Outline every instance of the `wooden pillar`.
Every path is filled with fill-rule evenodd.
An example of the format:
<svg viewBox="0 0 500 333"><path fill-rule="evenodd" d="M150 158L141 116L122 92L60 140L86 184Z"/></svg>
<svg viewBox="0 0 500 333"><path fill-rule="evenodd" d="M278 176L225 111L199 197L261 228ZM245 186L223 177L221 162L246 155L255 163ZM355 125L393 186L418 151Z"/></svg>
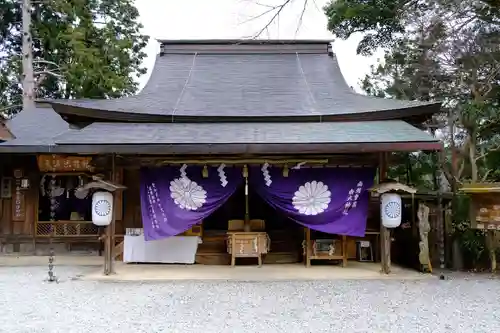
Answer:
<svg viewBox="0 0 500 333"><path fill-rule="evenodd" d="M311 265L311 258L310 260L312 250L311 245L311 233L310 228L306 228L305 231L305 263L306 267L310 267Z"/></svg>
<svg viewBox="0 0 500 333"><path fill-rule="evenodd" d="M106 275L115 274L114 265L114 257L115 239L116 217L116 190L113 194L113 205L112 220L109 226L106 227L105 244L104 255L105 259L104 268L104 274ZM112 173L110 179L115 180L116 176L115 154L112 154Z"/></svg>
<svg viewBox="0 0 500 333"><path fill-rule="evenodd" d="M381 258L381 263L382 267L381 272L385 274L389 274L391 265L391 258L390 254L391 250L391 237L390 230L386 228L382 225L382 221L380 221ZM387 153L381 153L379 159L379 175L378 173L379 183L385 180L387 176L387 167L388 169L387 160Z"/></svg>
<svg viewBox="0 0 500 333"><path fill-rule="evenodd" d="M497 267L496 253L495 234L495 230L487 230L486 235L486 242L487 248L489 252L490 263L491 267L491 271L492 273L496 273Z"/></svg>
<svg viewBox="0 0 500 333"><path fill-rule="evenodd" d="M440 268L441 270L445 269L446 265L445 250L445 232L446 228L445 223L443 204L441 189L438 189L437 206L437 219L436 219L438 234L438 248Z"/></svg>

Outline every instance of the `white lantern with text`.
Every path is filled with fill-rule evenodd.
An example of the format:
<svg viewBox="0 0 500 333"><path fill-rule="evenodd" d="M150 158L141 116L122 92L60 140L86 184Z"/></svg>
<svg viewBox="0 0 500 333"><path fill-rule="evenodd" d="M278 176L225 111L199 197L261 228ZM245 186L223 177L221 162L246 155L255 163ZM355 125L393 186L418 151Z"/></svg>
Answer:
<svg viewBox="0 0 500 333"><path fill-rule="evenodd" d="M104 192L100 191L102 192L97 192L93 194L92 201L92 221L95 225L100 226L107 226L111 223L112 219L113 209L113 195L108 192Z"/></svg>
<svg viewBox="0 0 500 333"><path fill-rule="evenodd" d="M385 193L381 195L381 215L382 225L387 228L395 228L400 226L402 218L402 201L400 195L396 193Z"/></svg>

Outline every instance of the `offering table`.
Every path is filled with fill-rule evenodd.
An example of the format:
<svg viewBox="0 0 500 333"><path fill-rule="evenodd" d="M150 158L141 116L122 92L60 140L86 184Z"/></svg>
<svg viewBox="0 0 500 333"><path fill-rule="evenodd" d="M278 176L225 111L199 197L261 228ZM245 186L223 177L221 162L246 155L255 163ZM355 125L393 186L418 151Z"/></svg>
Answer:
<svg viewBox="0 0 500 333"><path fill-rule="evenodd" d="M257 258L259 267L262 267L262 255L268 253L270 241L266 232L250 232L236 231L234 232L227 232L227 250L231 257L231 266L235 266L236 258L245 258L252 257Z"/></svg>
<svg viewBox="0 0 500 333"><path fill-rule="evenodd" d="M347 247L347 236L341 236L341 239L311 239L311 230L308 228L305 229L304 252L304 256L306 267L310 267L311 263L311 260L338 260L342 262L342 267L346 267L348 258Z"/></svg>
<svg viewBox="0 0 500 333"><path fill-rule="evenodd" d="M145 241L144 235L124 235L124 248L123 261L126 263L157 263L180 264L194 264L198 245L201 241L200 237L194 236L176 236L160 240L150 241Z"/></svg>

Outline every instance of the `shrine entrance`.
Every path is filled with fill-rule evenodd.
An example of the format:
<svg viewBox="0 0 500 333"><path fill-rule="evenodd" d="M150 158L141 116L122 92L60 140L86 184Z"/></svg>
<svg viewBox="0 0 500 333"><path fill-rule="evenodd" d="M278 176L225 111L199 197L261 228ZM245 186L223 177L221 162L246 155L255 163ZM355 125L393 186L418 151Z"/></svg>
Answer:
<svg viewBox="0 0 500 333"><path fill-rule="evenodd" d="M236 265L288 264L302 262L308 266L319 262L338 263L345 267L349 258L372 262L377 260L377 229L366 232L370 196L368 189L374 181L374 168L330 168L321 166L290 169L282 164L271 165L267 163L263 165L202 166L194 164L173 165L155 169L142 170L141 183L141 202L142 222L144 230L140 232L142 250L128 248L132 235L125 235L125 262L195 263L210 265ZM154 254L148 255L146 248L161 244L165 244L165 248L150 249ZM143 258L129 257L129 253L142 254ZM158 253L165 253L165 258L160 258Z"/></svg>

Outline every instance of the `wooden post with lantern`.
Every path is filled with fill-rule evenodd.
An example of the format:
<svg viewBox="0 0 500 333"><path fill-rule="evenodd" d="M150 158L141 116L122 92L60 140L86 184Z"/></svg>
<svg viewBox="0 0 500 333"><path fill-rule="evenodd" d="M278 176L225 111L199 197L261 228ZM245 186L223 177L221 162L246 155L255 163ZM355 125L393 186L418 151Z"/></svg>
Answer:
<svg viewBox="0 0 500 333"><path fill-rule="evenodd" d="M402 209L403 207L400 192L404 192L412 194L412 195L416 193L416 189L397 182L383 182L371 188L370 190L380 197L381 230L384 231L381 236L382 269L381 271L386 274L389 274L391 270L391 258L390 254L391 246L391 241L390 230L400 226L402 217Z"/></svg>
<svg viewBox="0 0 500 333"><path fill-rule="evenodd" d="M117 192L125 190L125 186L109 181L104 180L98 176L93 176L93 181L85 185L83 189L97 189L92 198L92 222L98 226L106 226L106 232L104 238L105 249L104 254L105 259L104 268L104 275L109 275L114 273L114 269L113 265L114 259L113 253L114 245L114 224L116 216L114 208L114 201Z"/></svg>

